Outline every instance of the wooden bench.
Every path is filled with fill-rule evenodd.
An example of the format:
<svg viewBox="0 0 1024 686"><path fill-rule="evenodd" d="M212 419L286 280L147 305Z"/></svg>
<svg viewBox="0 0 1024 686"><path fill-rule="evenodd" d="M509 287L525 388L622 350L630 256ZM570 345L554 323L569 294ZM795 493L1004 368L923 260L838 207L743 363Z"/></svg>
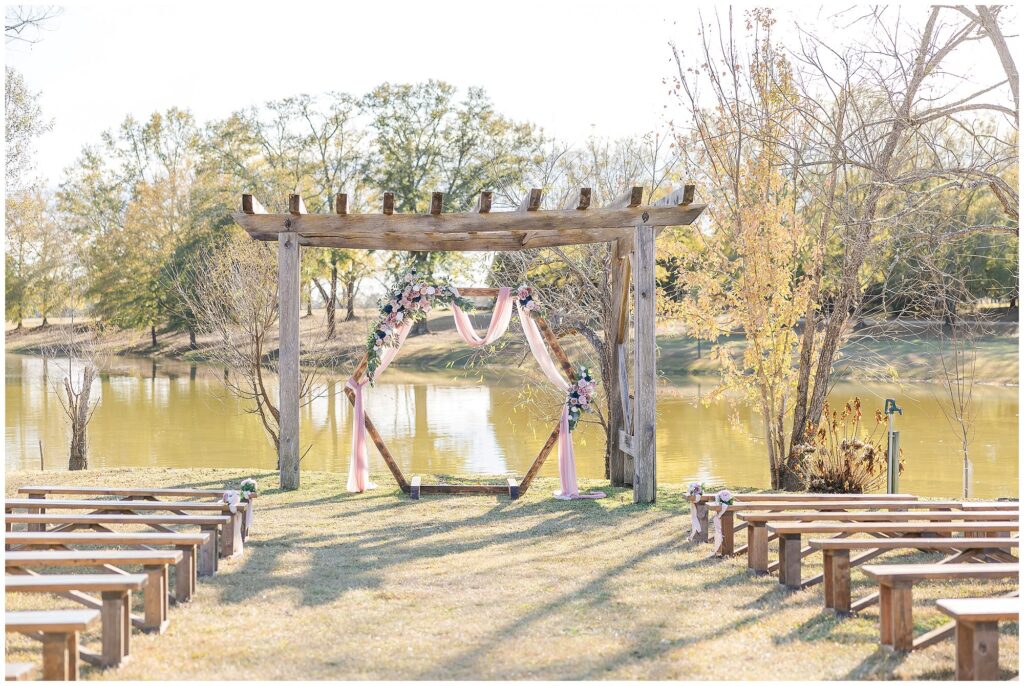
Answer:
<svg viewBox="0 0 1024 686"><path fill-rule="evenodd" d="M56 611L22 611L5 613L5 632L17 632L32 636L40 635L43 646L43 680L60 681L79 680L79 633L87 630L100 620L100 613L96 610L58 610Z"/></svg>
<svg viewBox="0 0 1024 686"><path fill-rule="evenodd" d="M14 681L29 680L33 679L37 670L35 665L30 663L7 663L5 666L5 681Z"/></svg>
<svg viewBox="0 0 1024 686"><path fill-rule="evenodd" d="M811 548L822 551L824 559L824 607L833 609L837 614L845 614L862 609L877 600L877 593L860 600L854 608L851 602L851 569L885 552L895 550L925 550L955 553L947 562L957 562L967 557L1000 552L1000 561L1009 562L1015 561L1008 551L1019 546L1019 540L1008 538L940 538L917 537L913 538L872 538L868 539L840 538L813 539L808 542ZM853 550L868 551L855 558L850 559Z"/></svg>
<svg viewBox="0 0 1024 686"><path fill-rule="evenodd" d="M140 551L90 550L86 551L16 551L5 553L5 565L7 570L25 570L31 572L38 568L59 567L99 567L110 573L125 574L118 566L139 565L143 567L147 580L144 592L144 617L140 620L133 617L131 622L148 632L162 633L168 624L168 566L181 562L182 554L178 551ZM94 609L101 609L103 604L90 596L74 592L61 594Z"/></svg>
<svg viewBox="0 0 1024 686"><path fill-rule="evenodd" d="M734 526L734 517L748 513L769 512L806 511L818 512L837 511L841 512L863 510L909 511L914 510L960 510L961 501L930 501L857 498L853 499L837 498L816 500L758 502L738 502L726 508L722 514L723 544L719 553L723 555L739 554L746 551L748 555L748 565L753 546L761 546L767 556L767 543L775 537L764 529L765 522L749 522L744 518L741 526ZM737 531L749 525L747 545L739 548L734 548L734 536ZM719 512L722 508L713 504L706 505L706 512ZM702 522L703 531L707 530L706 522ZM761 555L759 548L754 554Z"/></svg>
<svg viewBox="0 0 1024 686"><path fill-rule="evenodd" d="M801 573L802 556L814 549L803 550L801 544L802 535L837 534L844 537L856 533L862 533L881 536L943 535L947 537L959 532L993 534L1016 532L1019 528L1018 521L949 522L919 521L855 522L839 522L796 522L792 523L770 522L766 528L779 538L779 559L778 566L780 583L789 588L797 589L811 584L802 584ZM763 546L751 547L756 556L748 556L748 566L756 573L769 573L767 542ZM751 524L752 531L759 527ZM817 583L823 579L819 578L812 583Z"/></svg>
<svg viewBox="0 0 1024 686"><path fill-rule="evenodd" d="M998 621L1019 621L1019 600L1014 598L973 598L969 599L945 599L936 601L938 609L953 618L956 624L956 679L960 681L969 680L995 680L999 678L998 649Z"/></svg>
<svg viewBox="0 0 1024 686"><path fill-rule="evenodd" d="M46 575L6 575L5 580L6 593L38 593L59 594L72 592L101 593L102 605L100 611L102 627L102 654L97 656L82 650L82 658L104 667L118 666L129 654L131 626L131 593L141 591L147 583L147 576L136 574L50 574Z"/></svg>
<svg viewBox="0 0 1024 686"><path fill-rule="evenodd" d="M218 514L229 518L229 525L224 528L224 534L221 538L221 557L231 557L242 552L241 522L244 520L245 502L237 504L235 513L231 512L229 504L225 502L207 503L202 502L131 500L49 500L42 498L10 499L5 501L5 513L17 509L24 509L31 513L42 513L54 510L91 510L93 514L108 512L125 512L134 513L167 511L182 515L196 512L208 514Z"/></svg>
<svg viewBox="0 0 1024 686"><path fill-rule="evenodd" d="M197 570L198 576L210 576L216 573L218 566L218 542L221 529L228 526L230 521L229 517L220 515L179 515L151 514L147 515L117 514L25 514L15 513L5 515L5 529L10 532L14 524L25 524L31 527L36 526L41 531L69 532L85 528L97 531L112 531L109 527L113 525L130 525L147 526L158 532L167 533L176 533L170 526L198 526L201 532L208 534L209 538L200 548ZM55 528L47 529L52 524Z"/></svg>
<svg viewBox="0 0 1024 686"><path fill-rule="evenodd" d="M62 549L84 545L97 545L109 547L119 547L124 546L146 548L153 546L172 546L182 553L182 561L175 565L175 592L174 599L176 603L185 603L190 601L196 589L198 549L208 541L210 535L206 533L157 533L83 532L47 532L7 532L5 542L8 549L40 547Z"/></svg>
<svg viewBox="0 0 1024 686"><path fill-rule="evenodd" d="M846 502L857 501L914 501L919 498L913 495L899 494L825 494L803 493L734 493L734 504L730 509L739 505L780 503L784 504L803 503L815 504L842 501ZM708 505L714 504L715 494L707 493L700 496L686 496L691 506L697 508L697 517L702 530L695 539L700 542L708 543ZM724 539L721 554L726 555L743 552L746 548L734 549L733 542L735 534L748 526L745 522L735 523L727 511L722 520ZM733 530L729 533L729 525Z"/></svg>
<svg viewBox="0 0 1024 686"><path fill-rule="evenodd" d="M909 651L927 646L935 642L931 631L916 642L913 636L912 601L912 589L915 582L927 580L964 580L1016 578L1019 574L1019 565L1010 563L980 563L976 564L916 564L894 565L865 565L862 570L866 575L878 581L880 597L880 638L882 646L889 646L898 651Z"/></svg>
<svg viewBox="0 0 1024 686"><path fill-rule="evenodd" d="M36 486L30 485L19 488L18 492L31 498L45 498L49 495L85 495L117 497L130 500L137 499L158 500L162 498L207 498L222 499L226 493L233 490L240 493L238 489L162 488L119 488L76 486ZM238 518L243 541L247 538L248 534L244 509L240 509L232 516ZM257 495L253 493L248 500L250 504L256 499Z"/></svg>

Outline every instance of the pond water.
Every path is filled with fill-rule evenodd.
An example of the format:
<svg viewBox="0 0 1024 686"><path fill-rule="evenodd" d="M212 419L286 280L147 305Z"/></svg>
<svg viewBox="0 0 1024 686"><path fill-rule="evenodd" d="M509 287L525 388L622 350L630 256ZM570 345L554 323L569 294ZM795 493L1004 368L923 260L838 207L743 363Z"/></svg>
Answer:
<svg viewBox="0 0 1024 686"><path fill-rule="evenodd" d="M88 432L91 466L200 467L274 468L276 457L255 416L250 414L223 388L218 368L166 360L115 358L97 386L102 400ZM550 432L554 419L531 421L521 404L523 388L519 374L485 376L394 368L367 395L367 411L407 474L523 474ZM661 387L658 404L658 481L679 484L694 480L737 486L766 487L769 482L760 419L748 410L719 403L705 407L698 400L714 388L714 379L681 378ZM863 387L839 382L832 397L842 401L859 394L868 417L891 396L905 409L898 421L906 463L900 489L930 496L956 497L961 493L962 467L958 440L938 404L943 388L925 384ZM54 362L33 356L7 354L5 460L7 469L39 469L41 456L46 469L61 469L67 462L67 427L51 382L61 371ZM975 388L976 425L971 448L973 467L972 495L979 497L1018 496L1018 388L979 386ZM351 407L343 393L343 378L328 380L326 393L302 409L303 470L346 472L351 433ZM603 442L599 427L583 426L576 431L577 472L581 477L603 476ZM385 466L371 446L371 470L384 472ZM558 475L554 453L540 473Z"/></svg>

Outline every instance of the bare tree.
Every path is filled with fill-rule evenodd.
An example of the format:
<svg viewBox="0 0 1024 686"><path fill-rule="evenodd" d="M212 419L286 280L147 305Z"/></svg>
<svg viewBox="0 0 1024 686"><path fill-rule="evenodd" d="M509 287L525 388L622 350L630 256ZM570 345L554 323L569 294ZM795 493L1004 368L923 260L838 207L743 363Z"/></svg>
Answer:
<svg viewBox="0 0 1024 686"><path fill-rule="evenodd" d="M174 283L181 300L193 313L200 333L210 338L209 348L205 350L210 359L227 370L221 379L229 391L247 405L247 411L258 416L268 438L276 450L280 441L279 411L272 385L277 372L276 338L279 312L278 308L276 256L266 244L243 237L235 237L219 250L200 254L175 275ZM307 404L316 397L321 386L318 381L325 358L324 346L325 338L319 330L307 338L300 390L300 403Z"/></svg>
<svg viewBox="0 0 1024 686"><path fill-rule="evenodd" d="M63 7L49 5L11 5L6 8L5 17L5 42L10 43L14 42L35 43L39 41L38 32L48 21L62 14Z"/></svg>
<svg viewBox="0 0 1024 686"><path fill-rule="evenodd" d="M63 329L64 336L61 342L45 352L45 357L54 359L60 372L51 379L52 388L59 400L70 427L69 471L88 469L88 427L95 412L100 403L100 398L94 395L94 385L98 382L103 356L97 342L97 333L92 326L76 324L73 316L68 326Z"/></svg>

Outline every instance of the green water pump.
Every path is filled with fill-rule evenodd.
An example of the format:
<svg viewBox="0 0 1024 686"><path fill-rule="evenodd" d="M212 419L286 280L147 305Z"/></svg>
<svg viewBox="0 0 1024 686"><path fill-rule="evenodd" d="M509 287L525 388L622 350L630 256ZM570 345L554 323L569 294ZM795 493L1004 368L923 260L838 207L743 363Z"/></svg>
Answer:
<svg viewBox="0 0 1024 686"><path fill-rule="evenodd" d="M887 493L891 494L898 493L899 481L899 443L900 433L894 430L894 417L896 413L903 415L903 409L898 407L894 398L885 399L884 412L888 419L888 458L887 471Z"/></svg>

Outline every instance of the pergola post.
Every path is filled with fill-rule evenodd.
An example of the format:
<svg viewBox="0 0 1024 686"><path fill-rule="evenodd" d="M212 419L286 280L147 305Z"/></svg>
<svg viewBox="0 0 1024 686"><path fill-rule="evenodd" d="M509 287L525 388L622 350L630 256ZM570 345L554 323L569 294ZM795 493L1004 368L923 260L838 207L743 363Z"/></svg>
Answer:
<svg viewBox="0 0 1024 686"><path fill-rule="evenodd" d="M296 490L300 485L299 452L299 429L300 379L299 362L300 270L300 250L298 233L283 232L278 235L279 245L279 418L279 457L280 484L283 489Z"/></svg>
<svg viewBox="0 0 1024 686"><path fill-rule="evenodd" d="M634 457L634 469L633 490L635 503L653 503L656 496L656 377L655 306L656 289L655 272L655 227L648 225L637 225L635 229L634 247L635 295L634 323L635 403L635 422L633 439Z"/></svg>

